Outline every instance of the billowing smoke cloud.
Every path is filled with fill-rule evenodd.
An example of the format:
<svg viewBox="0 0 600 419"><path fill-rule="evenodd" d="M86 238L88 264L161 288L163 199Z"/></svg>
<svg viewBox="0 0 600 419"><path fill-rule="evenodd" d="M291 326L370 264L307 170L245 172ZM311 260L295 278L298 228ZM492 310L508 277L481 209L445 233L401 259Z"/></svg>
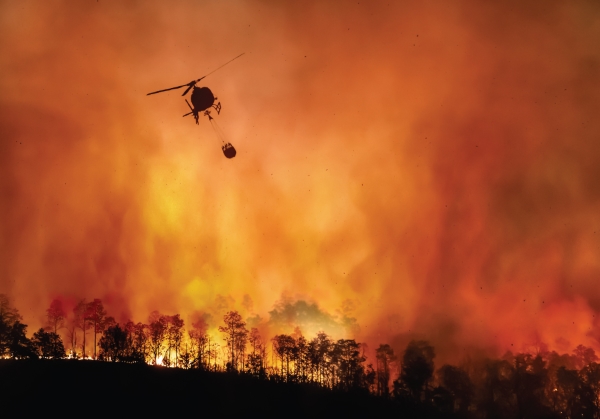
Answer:
<svg viewBox="0 0 600 419"><path fill-rule="evenodd" d="M327 331L327 333L335 337L342 337L350 335L355 335L358 327L356 323L356 319L343 316L334 316L320 309L316 303L310 303L303 300L289 301L282 300L278 302L273 310L269 312L269 325L272 330L291 333L298 330L305 335L311 337L322 331Z"/></svg>
<svg viewBox="0 0 600 419"><path fill-rule="evenodd" d="M389 341L399 347L414 335L432 340L441 353L461 354L465 349L503 349L545 342L553 349L571 350L578 342L598 348L600 253L600 107L599 78L600 8L595 1L505 1L486 4L468 0L450 3L414 1L394 2L183 2L173 5L160 2L0 3L1 88L0 137L0 291L10 294L29 323L42 322L43 310L53 298L101 298L115 317L144 320L151 311L181 312L190 323L200 314L217 321L228 309L289 326L288 310L307 313L307 322L332 327L344 318L357 320L356 337L373 345ZM239 153L233 161L225 159L206 119L198 126L181 117L188 109L177 91L148 97L144 93L197 79L243 51L246 55L204 80L224 105L218 122Z"/></svg>

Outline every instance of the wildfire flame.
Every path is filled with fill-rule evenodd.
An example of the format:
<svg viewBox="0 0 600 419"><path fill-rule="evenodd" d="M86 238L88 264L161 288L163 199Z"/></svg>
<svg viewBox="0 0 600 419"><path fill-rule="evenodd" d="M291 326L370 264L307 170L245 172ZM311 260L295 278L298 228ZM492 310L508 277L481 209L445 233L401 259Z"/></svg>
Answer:
<svg viewBox="0 0 600 419"><path fill-rule="evenodd" d="M1 15L0 191L0 292L10 295L33 329L42 325L45 307L57 296L67 301L100 298L116 320L145 319L152 310L180 314L188 320L198 311L206 313L214 329L227 311L235 309L271 334L301 326L308 335L321 327L375 346L385 341L400 347L415 335L429 339L441 355L460 356L465 348L501 350L542 343L559 350L570 350L579 343L599 349L597 278L600 274L600 121L597 117L600 32L595 2L485 3L467 0L432 8L425 3L369 2L343 7L335 3L255 4L251 1L230 5L85 3L59 6L42 3L2 4ZM178 94L146 97L148 90L196 78L237 52L246 52L245 58L204 80L224 104L218 121L239 152L232 162L223 157L205 120L199 127L179 115L188 110ZM220 42L191 42L211 38Z"/></svg>

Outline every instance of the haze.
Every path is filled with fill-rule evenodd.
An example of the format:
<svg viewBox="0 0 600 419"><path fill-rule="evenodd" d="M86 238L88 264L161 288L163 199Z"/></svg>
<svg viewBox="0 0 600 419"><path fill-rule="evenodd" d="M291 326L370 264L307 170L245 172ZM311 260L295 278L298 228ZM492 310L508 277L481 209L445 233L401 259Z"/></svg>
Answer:
<svg viewBox="0 0 600 419"><path fill-rule="evenodd" d="M599 349L600 269L600 4L595 1L472 1L324 2L216 1L84 1L0 1L0 293L8 293L32 329L40 325L51 299L100 298L117 321L132 318L144 321L152 310L181 314L187 321L199 313L209 314L214 328L228 309L289 333L296 325L309 335L321 330L376 345L387 341L399 347L413 337L425 338L451 359L470 349L500 351L545 343L552 349L569 352L579 343ZM214 92L224 108L216 120L238 152L232 161L225 158L206 118L196 126L179 91L146 97L147 92L183 84L200 77L244 51L243 56L200 82ZM271 313L309 308L278 323Z"/></svg>

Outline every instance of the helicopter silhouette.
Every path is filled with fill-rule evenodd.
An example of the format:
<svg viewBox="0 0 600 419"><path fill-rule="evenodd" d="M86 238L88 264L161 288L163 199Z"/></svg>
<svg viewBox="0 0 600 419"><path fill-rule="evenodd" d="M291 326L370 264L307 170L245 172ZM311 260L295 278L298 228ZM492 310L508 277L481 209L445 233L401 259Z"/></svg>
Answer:
<svg viewBox="0 0 600 419"><path fill-rule="evenodd" d="M199 123L199 114L203 111L203 115L207 116L213 128L223 143L222 150L227 158L233 158L236 154L236 150L230 143L226 143L221 131L211 115L211 107L220 115L221 107L221 102L214 103L218 99L208 87L197 87L196 84L211 74L215 72L244 54L244 52L214 70L198 79L182 85L156 91L147 94L148 96L159 93L187 87L181 96L185 96L193 88L190 99L192 103L185 99L190 111L182 116L193 115L197 126Z"/></svg>

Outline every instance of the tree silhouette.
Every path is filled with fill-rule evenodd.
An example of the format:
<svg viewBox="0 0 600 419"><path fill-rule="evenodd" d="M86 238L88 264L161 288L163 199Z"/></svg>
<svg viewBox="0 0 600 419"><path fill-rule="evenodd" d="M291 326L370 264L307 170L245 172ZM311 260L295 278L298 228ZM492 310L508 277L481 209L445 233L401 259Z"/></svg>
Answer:
<svg viewBox="0 0 600 419"><path fill-rule="evenodd" d="M251 328L249 335L249 343L253 351L248 355L246 365L247 371L258 377L263 378L265 377L265 361L266 349L261 337L259 330L256 328Z"/></svg>
<svg viewBox="0 0 600 419"><path fill-rule="evenodd" d="M149 317L148 334L148 341L150 352L153 358L153 364L156 365L159 357L162 353L163 348L168 326L168 321L166 316L160 315L159 311L153 311Z"/></svg>
<svg viewBox="0 0 600 419"><path fill-rule="evenodd" d="M589 417L596 418L600 417L600 364L593 362L590 362L579 371L580 382L579 386L581 390L579 392L581 411L574 414L580 417Z"/></svg>
<svg viewBox="0 0 600 419"><path fill-rule="evenodd" d="M377 383L377 395L387 397L389 397L389 385L391 369L391 364L395 362L397 358L393 350L389 344L381 344L376 350L376 357L377 365L376 363Z"/></svg>
<svg viewBox="0 0 600 419"><path fill-rule="evenodd" d="M296 344L293 353L294 371L295 381L301 382L303 383L308 381L308 375L310 368L309 348L309 344L307 340L301 333L299 329L295 331L296 339L295 337Z"/></svg>
<svg viewBox="0 0 600 419"><path fill-rule="evenodd" d="M92 329L94 333L94 359L96 359L97 352L96 351L97 348L96 341L97 334L102 333L105 327L106 312L100 299L95 299L86 305L84 311L84 319L83 323L88 323ZM84 343L85 341L85 333L84 335Z"/></svg>
<svg viewBox="0 0 600 419"><path fill-rule="evenodd" d="M564 418L595 418L600 417L600 412L598 388L600 384L600 368L594 361L579 371L572 369L568 369L562 366L556 371L556 396L553 401L556 404L554 410L560 412Z"/></svg>
<svg viewBox="0 0 600 419"><path fill-rule="evenodd" d="M127 344L128 350L127 355L129 362L134 362L141 363L145 362L148 355L148 337L146 331L148 326L139 322L136 324L129 320L125 325L124 329L127 331Z"/></svg>
<svg viewBox="0 0 600 419"><path fill-rule="evenodd" d="M445 365L439 369L437 373L440 386L448 391L452 399L452 411L455 411L455 404L457 407L457 412L464 416L466 416L473 397L473 385L469 376L466 371L458 367L449 365Z"/></svg>
<svg viewBox="0 0 600 419"><path fill-rule="evenodd" d="M188 369L192 368L195 364L196 359L195 356L196 354L194 349L193 344L188 345L187 341L182 347L179 354L177 361L177 365L179 368Z"/></svg>
<svg viewBox="0 0 600 419"><path fill-rule="evenodd" d="M329 361L329 355L331 350L332 342L330 337L326 333L321 331L322 332L318 332L317 336L310 341L308 345L308 356L311 368L311 378L322 385L326 385L329 374L327 369Z"/></svg>
<svg viewBox="0 0 600 419"><path fill-rule="evenodd" d="M401 369L400 380L406 387L411 397L416 401L421 401L423 397L423 393L427 388L429 381L433 378L434 364L433 360L435 356L434 348L425 341L416 341L412 340L408 345L403 355Z"/></svg>
<svg viewBox="0 0 600 419"><path fill-rule="evenodd" d="M368 391L371 393L376 394L376 382L377 374L372 364L369 363L366 368L364 374L364 382Z"/></svg>
<svg viewBox="0 0 600 419"><path fill-rule="evenodd" d="M42 327L36 332L34 333L31 341L36 354L42 358L47 359L53 358L55 359L67 357L66 356L64 345L60 336L54 332L46 332Z"/></svg>
<svg viewBox="0 0 600 419"><path fill-rule="evenodd" d="M168 352L169 354L167 358L170 363L171 359L171 349L175 350L175 366L177 367L178 363L178 359L179 353L180 348L183 337L183 331L184 321L181 319L179 314L174 314L176 315L166 317L167 321L167 329L166 334L168 345Z"/></svg>
<svg viewBox="0 0 600 419"><path fill-rule="evenodd" d="M192 324L193 329L188 331L188 334L192 342L195 359L191 362L195 367L201 369L208 369L210 362L210 339L207 333L208 326L203 318L201 318Z"/></svg>
<svg viewBox="0 0 600 419"><path fill-rule="evenodd" d="M348 391L352 389L366 388L366 384L364 378L364 368L363 364L366 359L360 352L360 345L354 340L341 339L335 343L336 362L339 367L339 382L338 387L344 390Z"/></svg>
<svg viewBox="0 0 600 419"><path fill-rule="evenodd" d="M527 353L521 353L513 356L509 353L504 357L513 364L513 390L516 400L517 415L520 417L530 417L538 412L544 412L549 413L550 409L545 404L545 390L548 379L548 371L546 368L546 363L539 354L535 357Z"/></svg>
<svg viewBox="0 0 600 419"><path fill-rule="evenodd" d="M13 340L13 326L22 319L17 309L12 306L8 297L4 294L0 294L0 357L10 356L11 351L11 347Z"/></svg>
<svg viewBox="0 0 600 419"><path fill-rule="evenodd" d="M17 309L11 305L10 300L5 294L0 294L0 321L6 324L11 324L17 321L23 320Z"/></svg>
<svg viewBox="0 0 600 419"><path fill-rule="evenodd" d="M73 312L73 341L76 341L75 328L81 329L83 334L82 353L82 358L85 359L86 355L86 337L87 331L90 327L90 323L87 317L87 304L84 298L74 307Z"/></svg>
<svg viewBox="0 0 600 419"><path fill-rule="evenodd" d="M63 307L62 301L58 299L54 299L51 303L49 308L46 310L47 316L47 324L50 329L56 334L57 334L59 330L65 326L66 313Z"/></svg>
<svg viewBox="0 0 600 419"><path fill-rule="evenodd" d="M219 370L217 363L218 356L220 352L219 349L220 349L220 345L216 342L210 342L210 339L208 345L209 349L208 354L209 361L208 365L210 370L215 371L215 372ZM212 358L213 363L212 366L210 364Z"/></svg>
<svg viewBox="0 0 600 419"><path fill-rule="evenodd" d="M294 338L289 335L282 334L276 336L272 339L273 343L273 350L279 360L281 364L280 373L281 377L285 375L285 381L290 381L290 363L294 357L294 352L296 348L296 342Z"/></svg>
<svg viewBox="0 0 600 419"><path fill-rule="evenodd" d="M272 338L273 359L266 358L267 344L256 327L248 331L239 313L230 310L224 317L224 325L218 328L224 335L226 352L219 350L219 345L209 337L207 324L204 317L193 324L186 337L184 323L179 314L165 316L156 311L151 313L148 325L131 321L121 325L107 315L99 298L87 304L84 299L78 303L68 320L60 300L54 300L46 311L47 323L28 340L27 329L17 309L12 306L6 295L0 294L0 357L17 359L32 358L65 358L65 348L58 331L67 324L73 351L77 349L77 328L84 332L81 355L86 356L86 330L94 328L94 357L102 361L150 363L176 367L246 372L258 378L299 384L289 388L306 388L304 382L344 392L353 392L351 398L367 391L385 398L389 397L389 382L395 368L396 357L390 344L381 344L375 351L376 368L370 364L366 367L365 346L352 339L340 339L335 342L323 331L308 341L297 326L292 335L281 334ZM395 400L384 403L403 409L407 417L483 418L487 419L514 418L551 419L600 418L600 364L593 348L578 345L570 354L551 352L540 342L533 354L507 352L501 359L466 358L460 366L445 365L438 370L433 381L435 350L425 341L411 341L403 353L400 373L394 383ZM34 365L63 364L43 362Z"/></svg>
<svg viewBox="0 0 600 419"><path fill-rule="evenodd" d="M513 391L514 369L510 362L506 360L494 360L488 359L484 361L481 380L478 384L480 388L480 394L478 402L478 409L485 414L486 418L490 419L512 417L516 415L515 408L516 400Z"/></svg>
<svg viewBox="0 0 600 419"><path fill-rule="evenodd" d="M27 326L19 321L15 321L8 329L8 355L13 358L20 359L30 358L35 356L35 349L31 341L27 338L26 333Z"/></svg>
<svg viewBox="0 0 600 419"><path fill-rule="evenodd" d="M595 353L594 349L580 344L575 348L573 352L575 356L576 360L576 368L580 370L590 363L598 361L598 357Z"/></svg>
<svg viewBox="0 0 600 419"><path fill-rule="evenodd" d="M102 332L98 332L101 333L102 333L109 327L115 326L117 323L113 316L108 316L104 318L101 328L102 328Z"/></svg>
<svg viewBox="0 0 600 419"><path fill-rule="evenodd" d="M225 326L219 326L219 331L225 334L225 338L229 352L229 364L231 369L238 370L239 365L243 366L243 355L248 337L248 331L245 326L247 325L242 319L241 315L236 311L229 311L224 317Z"/></svg>
<svg viewBox="0 0 600 419"><path fill-rule="evenodd" d="M99 341L100 352L99 359L115 362L120 361L128 360L129 343L127 330L121 328L119 324L108 327Z"/></svg>
<svg viewBox="0 0 600 419"><path fill-rule="evenodd" d="M11 305L9 298L5 294L0 294L0 357L27 358L35 356L35 350L31 342L26 336L27 325L20 322L22 318L17 309Z"/></svg>

